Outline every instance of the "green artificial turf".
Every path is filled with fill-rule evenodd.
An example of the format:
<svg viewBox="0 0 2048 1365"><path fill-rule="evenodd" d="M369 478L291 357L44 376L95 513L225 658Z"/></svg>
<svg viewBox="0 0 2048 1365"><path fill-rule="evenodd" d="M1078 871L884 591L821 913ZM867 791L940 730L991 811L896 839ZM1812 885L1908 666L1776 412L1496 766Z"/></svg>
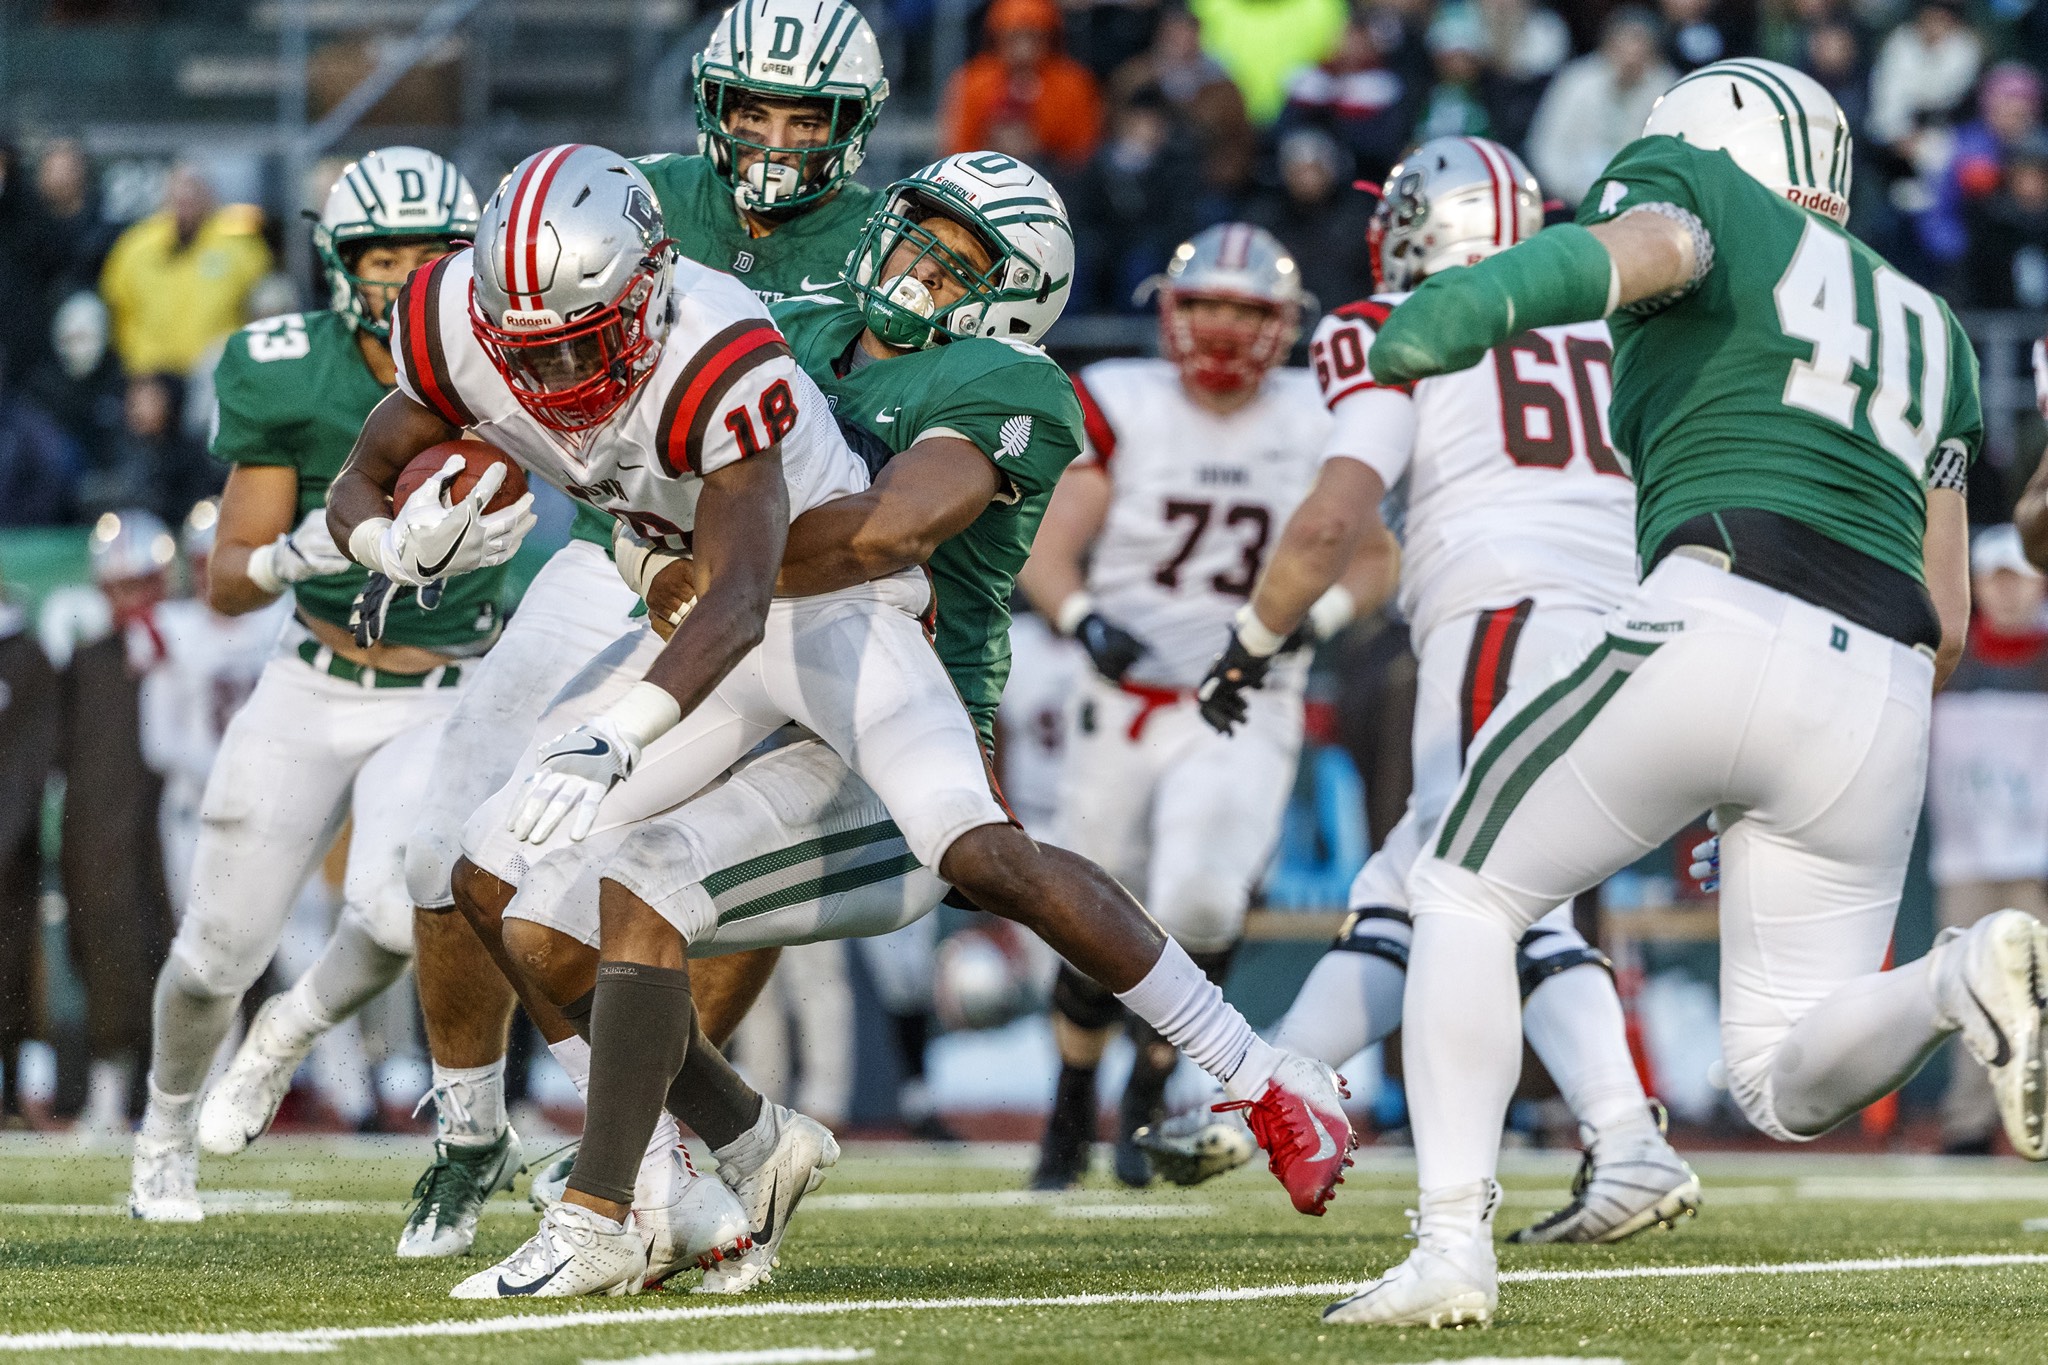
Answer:
<svg viewBox="0 0 2048 1365"><path fill-rule="evenodd" d="M340 1362L611 1362L654 1354L812 1348L871 1350L877 1362L1378 1361L1550 1356L1656 1361L2048 1361L2048 1265L1508 1283L1495 1326L1454 1332L1390 1332L1322 1326L1323 1293L1251 1301L898 1308L803 1314L756 1311L765 1304L1138 1294L1357 1280L1404 1255L1409 1179L1398 1155L1370 1154L1322 1220L1297 1216L1259 1167L1192 1190L1125 1191L1102 1176L1080 1196L1002 1203L1020 1185L1025 1157L1015 1150L856 1146L796 1220L776 1282L738 1300L668 1292L621 1300L552 1300L510 1306L448 1301L447 1288L488 1261L400 1262L392 1257L402 1202L426 1155L423 1144L270 1140L240 1159L205 1163L201 1188L245 1201L339 1201L341 1212L216 1212L196 1228L144 1226L101 1214L49 1213L48 1205L115 1205L125 1193L126 1156L11 1138L0 1146L0 1362L30 1333L282 1332L576 1313L619 1317L618 1322L485 1335L242 1343L331 1347L315 1356ZM1503 1271L1722 1265L2015 1253L2048 1256L2048 1233L2023 1226L2048 1214L2048 1172L2006 1163L1786 1156L1700 1159L1709 1205L1699 1220L1613 1248L1501 1248ZM1539 1216L1569 1180L1570 1161L1545 1157L1511 1164L1501 1232ZM276 1353L45 1346L13 1358L168 1363L296 1358ZM533 1215L503 1195L483 1222L478 1253L496 1258L530 1234ZM633 1323L647 1309L709 1310L720 1317Z"/></svg>

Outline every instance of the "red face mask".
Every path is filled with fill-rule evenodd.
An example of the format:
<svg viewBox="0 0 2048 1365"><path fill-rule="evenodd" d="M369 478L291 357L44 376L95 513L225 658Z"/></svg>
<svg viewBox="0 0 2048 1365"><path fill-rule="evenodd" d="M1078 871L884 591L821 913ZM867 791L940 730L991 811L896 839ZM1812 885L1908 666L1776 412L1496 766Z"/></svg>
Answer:
<svg viewBox="0 0 2048 1365"><path fill-rule="evenodd" d="M1179 368L1185 380L1196 388L1215 393L1229 393L1256 385L1267 371L1284 360L1297 328L1296 310L1262 300L1229 295L1185 295L1163 288L1160 295L1160 330L1163 355ZM1224 298L1257 306L1262 311L1258 321L1224 320L1212 316L1198 321L1184 305L1193 298Z"/></svg>
<svg viewBox="0 0 2048 1365"><path fill-rule="evenodd" d="M657 346L647 327L647 314L654 301L655 270L651 261L638 270L611 303L565 323L542 328L506 328L492 322L478 306L472 284L471 321L474 332L524 410L542 425L564 433L585 430L609 419L651 374Z"/></svg>

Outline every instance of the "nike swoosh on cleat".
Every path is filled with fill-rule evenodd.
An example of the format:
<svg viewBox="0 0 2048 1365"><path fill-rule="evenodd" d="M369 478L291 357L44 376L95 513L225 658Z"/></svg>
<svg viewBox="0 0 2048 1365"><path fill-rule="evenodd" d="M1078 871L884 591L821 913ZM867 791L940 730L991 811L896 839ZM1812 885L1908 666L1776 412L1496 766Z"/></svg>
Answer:
<svg viewBox="0 0 2048 1365"><path fill-rule="evenodd" d="M2000 1067L2008 1064L2012 1058L2011 1046L2004 1032L1988 1009L1977 996L1972 988L1965 984L1966 993L1983 1016L1997 1041L1996 1055L1985 1064L1991 1067Z"/></svg>
<svg viewBox="0 0 2048 1365"><path fill-rule="evenodd" d="M1335 1154L1337 1149L1334 1140L1311 1106L1304 1102L1303 1108L1320 1141L1317 1151L1310 1156L1311 1162L1324 1160Z"/></svg>
<svg viewBox="0 0 2048 1365"><path fill-rule="evenodd" d="M779 1191L779 1172L771 1181L771 1189L766 1218L763 1225L757 1232L755 1238L756 1244L764 1246L772 1241L778 1220L777 1207L777 1195Z"/></svg>
<svg viewBox="0 0 2048 1365"><path fill-rule="evenodd" d="M497 1286L501 1296L519 1296L532 1295L551 1281L568 1264L564 1262L550 1270L547 1274L522 1286L512 1286L500 1275Z"/></svg>
<svg viewBox="0 0 2048 1365"><path fill-rule="evenodd" d="M443 558L435 564L419 566L421 577L430 579L440 577L447 568L466 541L470 528L466 526Z"/></svg>

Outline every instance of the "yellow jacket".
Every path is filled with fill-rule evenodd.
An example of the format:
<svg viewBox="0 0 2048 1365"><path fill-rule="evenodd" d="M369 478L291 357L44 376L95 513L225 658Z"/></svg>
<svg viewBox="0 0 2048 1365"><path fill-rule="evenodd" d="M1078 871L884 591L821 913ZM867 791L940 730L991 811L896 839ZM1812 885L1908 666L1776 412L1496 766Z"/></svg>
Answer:
<svg viewBox="0 0 2048 1365"><path fill-rule="evenodd" d="M187 374L210 345L245 323L244 302L255 283L272 270L272 255L259 233L261 211L249 205L227 205L216 210L202 225L188 246L179 248L171 215L166 210L142 219L125 230L115 241L100 276L100 291L111 314L114 346L128 374Z"/></svg>

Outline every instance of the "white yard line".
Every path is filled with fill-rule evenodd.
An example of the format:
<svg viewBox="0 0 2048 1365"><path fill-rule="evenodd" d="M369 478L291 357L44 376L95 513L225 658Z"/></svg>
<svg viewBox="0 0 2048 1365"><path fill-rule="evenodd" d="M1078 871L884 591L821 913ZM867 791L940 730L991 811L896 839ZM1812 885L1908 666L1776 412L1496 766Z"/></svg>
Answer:
<svg viewBox="0 0 2048 1365"><path fill-rule="evenodd" d="M978 1297L787 1302L772 1301L698 1306L507 1315L502 1317L340 1328L310 1328L293 1331L134 1333L64 1331L0 1335L0 1352L40 1352L92 1348L187 1350L248 1353L304 1353L328 1350L342 1343L405 1339L469 1338L582 1328L628 1327L677 1322L855 1315L882 1312L1039 1308L1074 1309L1129 1305L1224 1303L1301 1298L1334 1298L1357 1291L1357 1282L1347 1281L1174 1291L1102 1293L1041 1297ZM1501 1274L1504 1283L1863 1273L1958 1268L2048 1266L2048 1254L2006 1253L1727 1265L1638 1267L1580 1270L1520 1270Z"/></svg>
<svg viewBox="0 0 2048 1365"><path fill-rule="evenodd" d="M581 1365L809 1365L813 1362L837 1362L869 1359L876 1353L871 1349L815 1347L794 1347L747 1350L667 1353L653 1354L615 1360L585 1359Z"/></svg>

